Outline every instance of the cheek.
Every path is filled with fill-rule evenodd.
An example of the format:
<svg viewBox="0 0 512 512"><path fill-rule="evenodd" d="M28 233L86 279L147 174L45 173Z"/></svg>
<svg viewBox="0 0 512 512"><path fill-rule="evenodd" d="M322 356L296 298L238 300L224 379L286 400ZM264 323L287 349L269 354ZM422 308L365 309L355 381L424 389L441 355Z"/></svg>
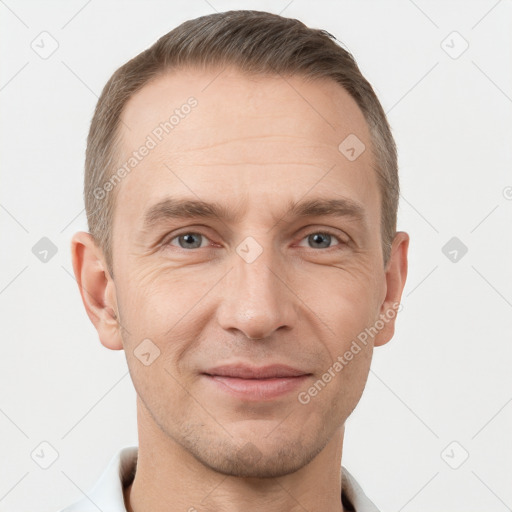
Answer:
<svg viewBox="0 0 512 512"><path fill-rule="evenodd" d="M373 348L371 345L364 346L360 344L360 353L353 348L346 351L343 356L339 361L343 368L339 374L339 381L337 386L338 400L345 419L349 416L356 406L360 399L367 381L372 356Z"/></svg>
<svg viewBox="0 0 512 512"><path fill-rule="evenodd" d="M192 306L178 293L174 293L174 286L166 285L164 280L152 280L148 278L141 281L132 280L123 290L123 302L118 305L124 322L123 341L127 363L135 389L148 408L161 418L168 414L169 410L182 410L187 407L190 397L185 390L191 388L194 382L194 374L178 363L193 346L195 340L199 339L202 327L199 322L191 322L192 311L187 315Z"/></svg>
<svg viewBox="0 0 512 512"><path fill-rule="evenodd" d="M379 275L374 272L372 264L368 264L364 267L360 267L358 271L346 276L338 284L338 292L332 291L332 296L337 300L331 300L330 310L336 335L332 337L332 341L329 346L329 352L331 359L328 369L330 374L334 374L332 381L332 387L337 396L333 399L343 410L343 414L349 414L357 404L365 387L373 354L373 339L369 333L379 315L381 288L382 284L379 280Z"/></svg>
<svg viewBox="0 0 512 512"><path fill-rule="evenodd" d="M141 266L140 268L128 273L121 287L118 301L125 329L123 335L127 357L131 357L135 366L139 365L134 359L139 351L138 346L145 340L149 340L159 348L154 350L160 352L158 362L163 364L172 372L179 372L180 368L176 367L176 361L180 360L183 353L192 348L195 340L199 339L201 331L204 326L200 321L203 307L201 299L213 285L208 285L208 279L198 279L191 269L186 273L178 272L173 268Z"/></svg>
<svg viewBox="0 0 512 512"><path fill-rule="evenodd" d="M372 324L378 312L378 291L376 281L370 273L362 272L359 268L357 272L349 272L345 270L338 270L336 274L331 275L329 280L323 280L326 284L319 290L310 291L316 298L317 309L329 328L329 332L333 341L332 348L337 350L337 354L332 353L333 357L338 356L340 351L344 351L346 344L350 345L351 340L356 338L365 328Z"/></svg>
<svg viewBox="0 0 512 512"><path fill-rule="evenodd" d="M142 334L148 335L162 327L170 329L182 308L182 285L176 278L172 269L164 269L147 265L142 265L138 267L133 267L123 275L123 281L120 287L124 308L128 316L127 320L135 330Z"/></svg>
<svg viewBox="0 0 512 512"><path fill-rule="evenodd" d="M331 401L332 407L338 410L340 415L345 415L352 411L360 398L367 379L373 352L373 339L367 335L367 329L373 325L378 311L377 302L375 298L375 285L370 278L362 279L360 274L347 276L335 282L326 289L322 299L322 305L319 309L325 317L329 329L325 329L327 354L322 373L318 378L323 382L328 382L329 391L324 394L324 400ZM317 387L323 384L319 383Z"/></svg>
<svg viewBox="0 0 512 512"><path fill-rule="evenodd" d="M304 405L308 413L308 421L316 421L312 418L320 418L327 424L333 422L337 424L344 423L356 406L360 399L366 384L372 356L372 347L368 345L361 348L357 351L351 351L349 347L332 362L325 367L323 372L318 375L310 382L308 386L301 389L297 397L300 404Z"/></svg>

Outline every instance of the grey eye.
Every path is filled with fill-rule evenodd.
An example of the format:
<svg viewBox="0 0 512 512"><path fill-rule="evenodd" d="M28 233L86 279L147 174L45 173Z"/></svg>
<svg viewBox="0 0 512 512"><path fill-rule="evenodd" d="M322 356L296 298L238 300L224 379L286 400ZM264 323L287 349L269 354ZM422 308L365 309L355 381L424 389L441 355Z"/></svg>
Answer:
<svg viewBox="0 0 512 512"><path fill-rule="evenodd" d="M195 249L201 247L201 238L204 235L197 233L186 233L181 235L176 236L173 240L178 240L180 247L186 249Z"/></svg>
<svg viewBox="0 0 512 512"><path fill-rule="evenodd" d="M326 233L322 233L318 232L320 233L315 233L308 236L308 242L310 242L312 247L315 248L329 248L332 236Z"/></svg>

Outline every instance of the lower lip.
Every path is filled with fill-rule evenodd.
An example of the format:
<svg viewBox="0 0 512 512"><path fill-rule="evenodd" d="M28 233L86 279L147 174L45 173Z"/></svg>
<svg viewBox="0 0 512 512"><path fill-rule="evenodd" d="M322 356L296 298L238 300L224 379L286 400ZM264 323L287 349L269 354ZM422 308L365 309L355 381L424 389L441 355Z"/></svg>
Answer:
<svg viewBox="0 0 512 512"><path fill-rule="evenodd" d="M238 397L249 400L270 400L289 393L297 388L307 380L310 375L305 375L294 377L289 377L265 379L246 379L230 377L204 375L211 383L221 390Z"/></svg>

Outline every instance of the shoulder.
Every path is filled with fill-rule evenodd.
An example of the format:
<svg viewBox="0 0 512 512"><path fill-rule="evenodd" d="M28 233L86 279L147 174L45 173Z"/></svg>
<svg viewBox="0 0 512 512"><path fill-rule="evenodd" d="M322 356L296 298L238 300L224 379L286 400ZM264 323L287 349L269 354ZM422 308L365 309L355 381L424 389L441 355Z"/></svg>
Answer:
<svg viewBox="0 0 512 512"><path fill-rule="evenodd" d="M124 505L123 486L127 484L133 477L135 470L137 460L138 448L135 446L126 446L114 454L107 466L103 471L92 489L88 492L84 493L83 497L64 508L55 512L97 512L102 509L105 512L126 512Z"/></svg>
<svg viewBox="0 0 512 512"><path fill-rule="evenodd" d="M361 487L356 480L345 467L342 466L342 497L344 505L349 511L360 512L379 512L379 510L376 506L366 495Z"/></svg>

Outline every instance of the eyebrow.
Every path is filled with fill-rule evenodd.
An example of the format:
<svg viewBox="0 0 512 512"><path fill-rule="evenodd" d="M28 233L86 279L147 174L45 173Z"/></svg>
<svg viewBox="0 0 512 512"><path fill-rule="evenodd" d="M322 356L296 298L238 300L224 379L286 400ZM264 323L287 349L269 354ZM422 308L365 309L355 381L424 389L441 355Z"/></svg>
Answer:
<svg viewBox="0 0 512 512"><path fill-rule="evenodd" d="M218 202L207 202L200 200L169 197L150 207L144 215L143 230L148 231L163 222L174 220L181 220L201 218L218 218L226 222L235 223L242 219L243 212L239 210L233 210ZM300 218L322 216L341 218L349 218L364 223L366 218L364 206L350 198L315 198L310 200L295 202L289 200L287 210L283 218L288 217Z"/></svg>

